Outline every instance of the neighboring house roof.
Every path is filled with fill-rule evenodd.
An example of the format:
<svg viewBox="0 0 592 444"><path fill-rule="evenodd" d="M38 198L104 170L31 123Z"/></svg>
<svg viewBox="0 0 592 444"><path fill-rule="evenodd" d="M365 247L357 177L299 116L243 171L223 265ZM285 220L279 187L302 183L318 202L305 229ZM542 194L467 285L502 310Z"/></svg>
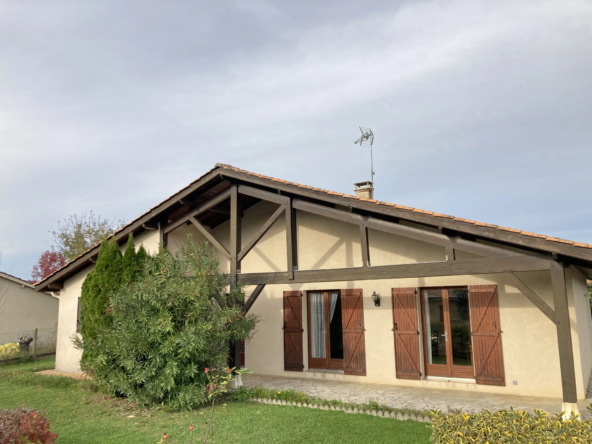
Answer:
<svg viewBox="0 0 592 444"><path fill-rule="evenodd" d="M0 272L0 277L11 281L15 283L23 285L30 288L35 288L34 285L29 282L19 278L3 272Z"/></svg>
<svg viewBox="0 0 592 444"><path fill-rule="evenodd" d="M479 237L484 239L524 248L558 254L580 260L583 267L592 268L592 244L577 242L511 228L499 226L382 201L368 199L308 186L247 171L226 164L216 164L215 167L173 195L121 228L114 234L119 242L124 242L129 234L144 231L144 225L160 218L165 214L177 214L179 201L198 192L206 192L217 187L220 192L220 178L237 180L257 186L272 189L335 205L344 205L357 209L426 225L440 227ZM35 284L37 291L44 291L50 283L63 281L90 264L90 260L98 253L99 244L97 244L43 280ZM216 181L215 187L210 185Z"/></svg>

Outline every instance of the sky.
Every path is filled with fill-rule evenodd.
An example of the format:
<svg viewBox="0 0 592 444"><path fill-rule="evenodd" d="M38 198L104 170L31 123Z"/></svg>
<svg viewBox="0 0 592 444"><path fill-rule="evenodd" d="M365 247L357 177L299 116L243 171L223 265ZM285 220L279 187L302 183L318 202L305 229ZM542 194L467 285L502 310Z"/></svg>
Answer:
<svg viewBox="0 0 592 444"><path fill-rule="evenodd" d="M308 1L84 0L0 0L0 270L27 279L42 252L52 246L50 231L70 215L92 211L106 218L130 221L192 181L220 162L258 173L353 195L353 183L370 179L370 152L352 143L360 136L359 125L373 129L376 199L592 244L592 207L589 203L592 159L592 0L522 0Z"/></svg>

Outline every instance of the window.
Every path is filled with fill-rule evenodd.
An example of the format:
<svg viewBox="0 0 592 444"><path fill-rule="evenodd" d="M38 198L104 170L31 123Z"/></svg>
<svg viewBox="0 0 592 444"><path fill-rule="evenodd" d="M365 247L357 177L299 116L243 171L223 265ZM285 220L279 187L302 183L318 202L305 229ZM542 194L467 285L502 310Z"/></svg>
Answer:
<svg viewBox="0 0 592 444"><path fill-rule="evenodd" d="M444 376L464 378L471 378L475 376L474 370L470 312L469 305L469 293L467 287L458 287L456 288L429 288L421 290L422 315L424 336L424 351L426 372L426 376Z"/></svg>
<svg viewBox="0 0 592 444"><path fill-rule="evenodd" d="M76 329L76 333L80 333L81 331L81 305L80 298L78 298L77 314Z"/></svg>
<svg viewBox="0 0 592 444"><path fill-rule="evenodd" d="M344 370L344 356L342 322L342 304L340 291L322 291L316 292L308 292L308 332L309 354L309 368L318 369L327 369Z"/></svg>

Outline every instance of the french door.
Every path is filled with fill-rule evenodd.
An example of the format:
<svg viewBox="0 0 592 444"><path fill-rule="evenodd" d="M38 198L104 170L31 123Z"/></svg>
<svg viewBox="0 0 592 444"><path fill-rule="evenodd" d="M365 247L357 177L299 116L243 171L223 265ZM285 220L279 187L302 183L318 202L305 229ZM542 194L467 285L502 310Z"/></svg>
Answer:
<svg viewBox="0 0 592 444"><path fill-rule="evenodd" d="M468 287L444 287L442 288L425 288L421 290L421 296L425 365L426 375L463 378L475 378L471 329L471 324L468 291Z"/></svg>
<svg viewBox="0 0 592 444"><path fill-rule="evenodd" d="M339 291L312 291L307 293L308 299L308 356L309 368L314 369L325 369L344 370L343 338L342 323L342 306L341 295Z"/></svg>

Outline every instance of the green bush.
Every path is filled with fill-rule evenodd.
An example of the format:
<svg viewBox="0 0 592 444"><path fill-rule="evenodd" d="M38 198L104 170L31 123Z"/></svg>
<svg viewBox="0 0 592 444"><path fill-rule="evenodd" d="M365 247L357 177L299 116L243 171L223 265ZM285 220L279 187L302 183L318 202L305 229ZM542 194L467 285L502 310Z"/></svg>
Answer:
<svg viewBox="0 0 592 444"><path fill-rule="evenodd" d="M572 414L571 418L564 420L560 414L551 416L543 411L535 410L535 414L511 409L494 412L487 410L481 413L473 414L458 412L452 412L445 414L438 412L431 412L432 422L432 440L436 443L553 443L561 442L580 443L592 443L592 421L588 420L580 421L577 415Z"/></svg>
<svg viewBox="0 0 592 444"><path fill-rule="evenodd" d="M123 396L145 405L165 404L177 408L191 408L207 401L207 377L203 369L226 367L229 341L248 338L255 325L255 317L251 315L245 317L236 303L245 299L241 287L227 293L227 277L219 272L219 264L207 243L196 245L188 235L188 244L175 256L162 247L157 255L147 257L140 275L131 283L120 286L110 297L111 324L109 328L98 329L96 335L75 340L77 346L83 348L86 358L82 364L85 371L92 375L99 390L115 395Z"/></svg>

